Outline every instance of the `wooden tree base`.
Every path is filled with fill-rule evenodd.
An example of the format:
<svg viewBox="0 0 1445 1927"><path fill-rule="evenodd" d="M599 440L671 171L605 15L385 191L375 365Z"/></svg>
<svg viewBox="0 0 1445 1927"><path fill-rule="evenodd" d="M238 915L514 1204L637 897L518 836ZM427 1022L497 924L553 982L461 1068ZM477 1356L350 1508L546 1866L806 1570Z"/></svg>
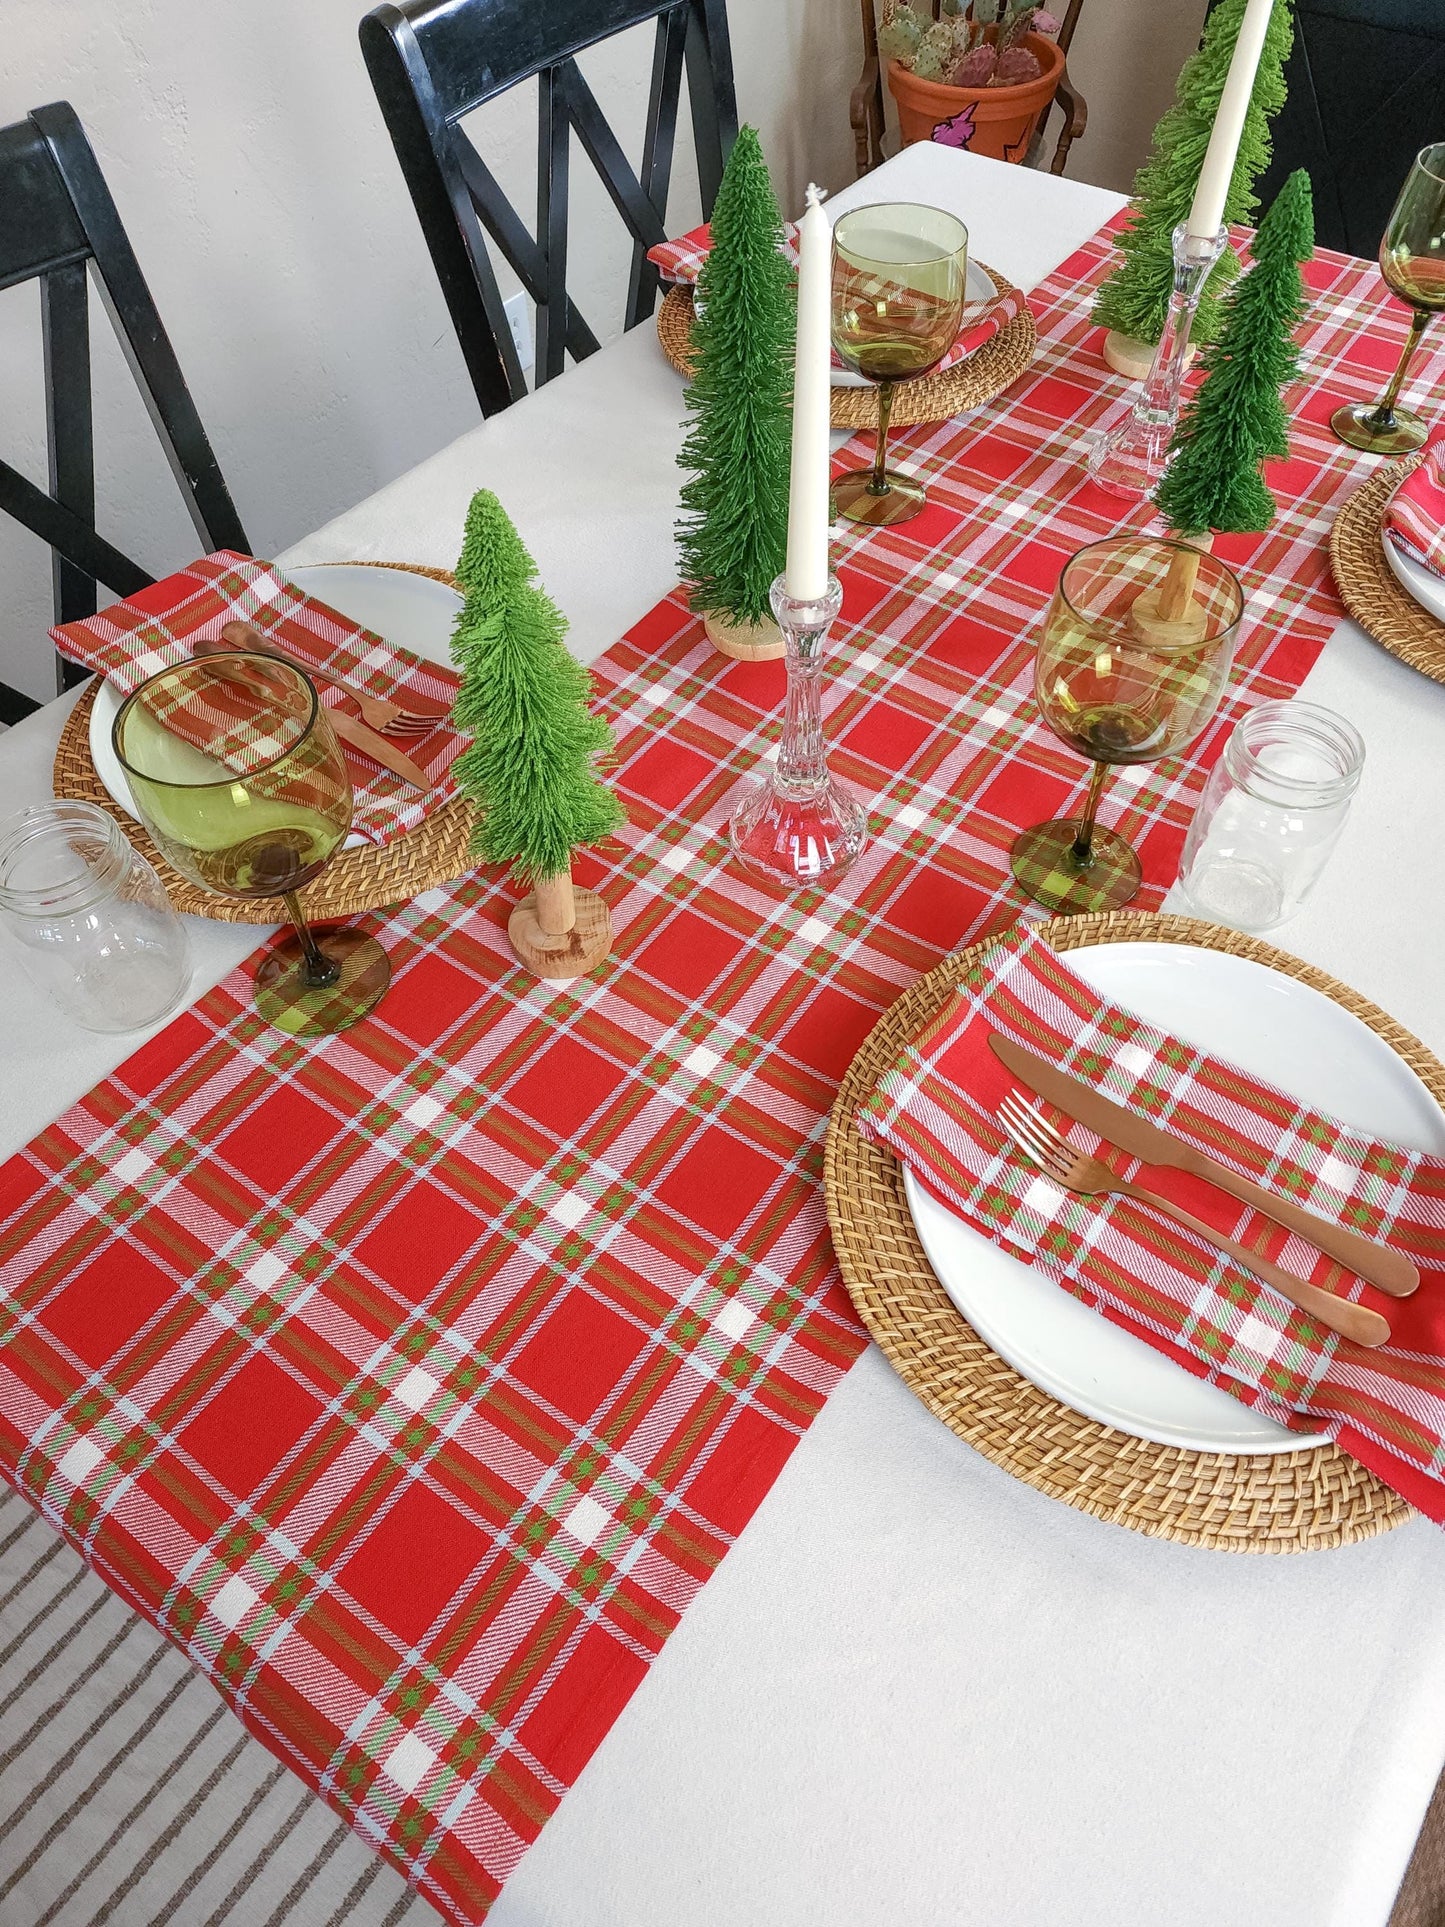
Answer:
<svg viewBox="0 0 1445 1927"><path fill-rule="evenodd" d="M772 660L782 658L786 653L786 644L779 626L770 617L753 624L736 624L718 612L706 612L704 620L705 631L716 649L730 658L746 661Z"/></svg>
<svg viewBox="0 0 1445 1927"><path fill-rule="evenodd" d="M1106 332L1102 351L1105 360L1113 370L1130 379L1141 380L1147 376L1152 365L1155 346L1124 335L1115 330Z"/></svg>
<svg viewBox="0 0 1445 1927"><path fill-rule="evenodd" d="M613 936L609 909L604 899L594 892L577 886L574 890L575 920L572 929L562 936L546 933L538 920L536 894L527 895L514 909L508 921L508 938L520 963L537 977L550 980L566 979L586 974L610 954Z"/></svg>
<svg viewBox="0 0 1445 1927"><path fill-rule="evenodd" d="M1147 646L1181 650L1202 646L1208 632L1207 612L1196 602L1189 600L1177 615L1167 616L1161 613L1163 589L1145 591L1138 596L1129 611L1130 626Z"/></svg>
<svg viewBox="0 0 1445 1927"><path fill-rule="evenodd" d="M1147 646L1166 648L1175 651L1199 647L1204 643L1209 627L1205 609L1193 598L1202 556L1212 548L1212 532L1197 537L1175 538L1183 544L1174 550L1164 581L1157 588L1138 595L1129 611L1131 628Z"/></svg>
<svg viewBox="0 0 1445 1927"><path fill-rule="evenodd" d="M1110 330L1105 336L1102 352L1105 360L1112 369L1130 379L1143 381L1147 376L1152 366L1156 346ZM1192 344L1187 350L1185 362L1186 369L1193 363L1197 350Z"/></svg>

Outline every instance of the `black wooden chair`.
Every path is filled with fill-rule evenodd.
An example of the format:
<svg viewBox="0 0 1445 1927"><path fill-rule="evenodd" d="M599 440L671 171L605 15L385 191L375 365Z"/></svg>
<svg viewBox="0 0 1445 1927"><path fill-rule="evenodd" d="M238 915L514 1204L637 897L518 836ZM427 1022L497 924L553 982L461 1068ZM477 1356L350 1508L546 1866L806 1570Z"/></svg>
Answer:
<svg viewBox="0 0 1445 1927"><path fill-rule="evenodd" d="M539 384L562 372L567 352L579 360L597 349L598 339L566 292L570 137L575 133L633 240L624 327L633 327L652 313L659 283L645 252L666 237L665 215L685 65L704 214L709 216L738 124L724 0L406 0L376 7L359 23L363 54L448 305L464 358L484 414L495 413L527 392L484 236L491 237L537 307L536 379ZM534 76L540 89L536 235L519 217L459 122L480 106ZM575 61L576 54L633 26L655 20L656 32L641 166L634 172Z"/></svg>
<svg viewBox="0 0 1445 1927"><path fill-rule="evenodd" d="M0 509L41 538L52 550L55 620L67 623L96 613L98 584L128 596L154 580L96 531L87 266L93 263L99 290L202 541L210 548L247 548L247 540L123 225L78 117L68 103L57 101L0 130L0 290L36 279L41 297L49 467L48 493L0 458ZM0 722L16 722L41 705L0 681ZM57 658L57 686L63 690L86 673Z"/></svg>

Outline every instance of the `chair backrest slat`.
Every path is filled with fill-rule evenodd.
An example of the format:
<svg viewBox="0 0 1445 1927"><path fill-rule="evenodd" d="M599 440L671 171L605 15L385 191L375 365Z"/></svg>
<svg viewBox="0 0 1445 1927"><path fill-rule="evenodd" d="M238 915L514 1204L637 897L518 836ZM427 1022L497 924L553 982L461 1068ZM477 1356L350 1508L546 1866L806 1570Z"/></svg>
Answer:
<svg viewBox="0 0 1445 1927"><path fill-rule="evenodd" d="M67 102L35 108L25 121L0 129L0 203L7 215L0 237L0 287L36 279L41 292L49 469L47 493L0 460L0 508L52 548L56 621L70 622L95 613L98 584L128 596L154 580L147 572L100 536L96 530L89 327L89 270L182 491L198 534L208 548L247 549L247 538L123 225L80 122ZM39 706L0 683L0 721ZM82 673L61 662L57 679L62 688Z"/></svg>
<svg viewBox="0 0 1445 1927"><path fill-rule="evenodd" d="M649 248L667 240L663 220L631 167L584 77L572 62L561 69L572 126L618 212L635 240Z"/></svg>
<svg viewBox="0 0 1445 1927"><path fill-rule="evenodd" d="M88 289L86 261L80 259L52 269L40 276L46 395L49 493L63 506L93 529L95 522L95 503ZM53 602L58 621L67 622L94 615L97 607L97 578L57 549L52 547Z"/></svg>
<svg viewBox="0 0 1445 1927"><path fill-rule="evenodd" d="M545 298L537 308L536 361L539 382L563 373L566 347L566 282L570 140L570 124L565 67L546 67L538 74L539 96L538 185L537 226L546 264Z"/></svg>
<svg viewBox="0 0 1445 1927"><path fill-rule="evenodd" d="M103 538L78 515L0 459L0 513L9 514L118 595L133 595L153 583L153 577Z"/></svg>
<svg viewBox="0 0 1445 1927"><path fill-rule="evenodd" d="M0 178L5 184L5 219L0 225L0 289L31 280L51 267L88 258L89 246L43 136L30 119L0 129Z"/></svg>
<svg viewBox="0 0 1445 1927"><path fill-rule="evenodd" d="M676 11L660 18L655 45L645 129L641 189L657 209L666 209L670 186L688 21L687 14ZM630 329L653 311L658 289L658 274L646 258L646 248L640 240L634 243L625 324Z"/></svg>
<svg viewBox="0 0 1445 1927"><path fill-rule="evenodd" d="M497 244L533 302L545 302L547 295L546 254L518 216L481 156L469 141L459 141L454 158L475 218ZM568 297L567 345L574 358L581 359L598 348L597 340ZM498 311L509 342L510 336L498 295Z"/></svg>
<svg viewBox="0 0 1445 1927"><path fill-rule="evenodd" d="M537 382L561 373L567 353L576 359L596 350L597 338L566 291L571 141L573 134L603 184L633 243L624 327L636 326L654 307L658 283L645 252L664 237L682 80L686 71L704 212L709 215L738 123L723 0L499 0L387 0L364 18L359 29L363 52L484 413L493 412L526 392L486 245L490 235L537 307ZM459 122L518 83L535 78L539 99L537 223L529 234ZM641 163L634 169L576 62L576 55L620 32L650 22L657 23Z"/></svg>
<svg viewBox="0 0 1445 1927"><path fill-rule="evenodd" d="M678 0L488 0L480 10L467 0L401 0L400 10L408 16L424 49L445 118L454 122L515 86L634 26L668 12Z"/></svg>

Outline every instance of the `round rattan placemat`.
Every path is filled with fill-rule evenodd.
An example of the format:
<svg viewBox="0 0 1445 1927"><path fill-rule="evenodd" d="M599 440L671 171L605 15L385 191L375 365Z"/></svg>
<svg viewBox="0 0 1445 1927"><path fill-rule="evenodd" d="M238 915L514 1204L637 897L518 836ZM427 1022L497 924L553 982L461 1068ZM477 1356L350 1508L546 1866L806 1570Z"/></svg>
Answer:
<svg viewBox="0 0 1445 1927"><path fill-rule="evenodd" d="M912 1034L941 1010L960 974L985 946L980 943L959 953L921 979L886 1012L855 1057L832 1110L825 1152L825 1189L830 1227L844 1282L866 1326L905 1383L929 1410L989 1459L1025 1483L1106 1521L1186 1544L1242 1552L1290 1552L1338 1546L1377 1535L1411 1517L1412 1508L1360 1464L1332 1444L1268 1457L1198 1453L1144 1441L1082 1416L1023 1378L977 1335L949 1299L928 1264L908 1210L900 1167L887 1151L862 1139L851 1122L858 1105ZM1377 1006L1310 966L1253 938L1186 918L1118 912L1053 920L1038 927L1056 950L1128 941L1186 944L1247 957L1313 986L1373 1029L1445 1103L1445 1067Z"/></svg>
<svg viewBox="0 0 1445 1927"><path fill-rule="evenodd" d="M452 879L472 867L469 845L474 819L470 803L457 799L443 803L416 828L385 845L343 849L314 883L300 893L308 916L317 919L350 916L405 901L434 886ZM90 714L99 684L98 678L86 688L64 724L53 764L53 787L56 798L96 803L118 822L135 848L156 868L176 910L222 921L271 925L287 920L281 899L238 900L209 893L182 877L165 860L142 825L115 803L96 774L89 748ZM378 563L365 565L399 568L456 586L449 572L416 565Z"/></svg>
<svg viewBox="0 0 1445 1927"><path fill-rule="evenodd" d="M945 420L986 404L1007 389L1031 364L1038 339L1033 317L1028 307L968 357L945 372L897 384L892 415L893 426ZM669 362L686 378L694 372L692 352L693 302L691 288L672 287L661 304L657 320L658 335ZM830 411L834 429L877 429L877 391L871 387L834 386ZM1002 296L1013 291L1013 284L991 267L988 272Z"/></svg>
<svg viewBox="0 0 1445 1927"><path fill-rule="evenodd" d="M1330 535L1331 565L1341 597L1354 620L1389 652L1436 681L1445 682L1445 626L1412 598L1396 579L1383 553L1382 519L1390 497L1423 457L1417 454L1382 468L1348 499L1337 514Z"/></svg>

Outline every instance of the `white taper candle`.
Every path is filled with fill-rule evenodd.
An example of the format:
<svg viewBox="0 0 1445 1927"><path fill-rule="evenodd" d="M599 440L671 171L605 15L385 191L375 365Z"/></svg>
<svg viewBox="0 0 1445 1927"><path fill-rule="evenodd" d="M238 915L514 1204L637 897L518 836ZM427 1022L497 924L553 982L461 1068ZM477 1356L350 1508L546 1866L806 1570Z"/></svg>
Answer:
<svg viewBox="0 0 1445 1927"><path fill-rule="evenodd" d="M826 594L829 571L829 491L830 487L832 238L820 191L813 185L807 190L807 208L798 229L798 299L786 577L788 594L798 600L815 601Z"/></svg>
<svg viewBox="0 0 1445 1927"><path fill-rule="evenodd" d="M1213 126L1187 224L1190 236L1211 238L1223 224L1225 205L1272 11L1273 0L1248 0Z"/></svg>

